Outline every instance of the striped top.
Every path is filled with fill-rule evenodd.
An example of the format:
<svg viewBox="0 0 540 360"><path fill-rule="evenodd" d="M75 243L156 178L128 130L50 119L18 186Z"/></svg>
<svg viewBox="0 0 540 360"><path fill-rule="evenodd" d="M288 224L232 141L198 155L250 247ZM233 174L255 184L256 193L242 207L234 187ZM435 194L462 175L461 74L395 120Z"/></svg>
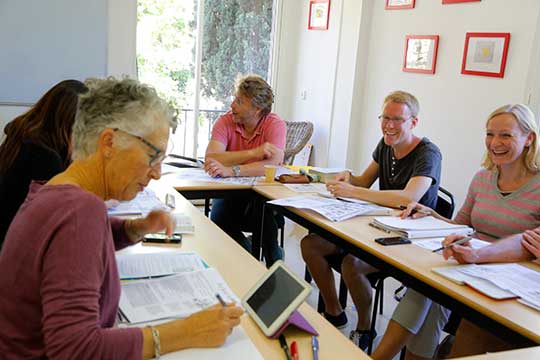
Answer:
<svg viewBox="0 0 540 360"><path fill-rule="evenodd" d="M540 174L535 175L525 184L517 190L503 196L497 186L498 170L487 170L483 169L476 173L469 187L465 202L455 218L455 222L473 227L476 231L476 236L482 240L491 241L540 226Z"/></svg>

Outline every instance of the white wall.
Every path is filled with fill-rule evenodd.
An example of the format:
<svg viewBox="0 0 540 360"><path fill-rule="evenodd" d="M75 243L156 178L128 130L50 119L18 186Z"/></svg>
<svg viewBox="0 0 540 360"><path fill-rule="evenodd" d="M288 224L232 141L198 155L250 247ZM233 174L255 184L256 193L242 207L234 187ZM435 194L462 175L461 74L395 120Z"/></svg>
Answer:
<svg viewBox="0 0 540 360"><path fill-rule="evenodd" d="M383 1L367 0L332 0L330 28L327 32L308 31L305 23L307 19L307 3L286 6L301 6L300 23L289 30L299 32L296 53L289 58L282 52L280 57L288 64L294 64L296 75L292 77L290 99L283 115L292 120L312 120L317 128L313 142L315 147L315 165L341 166L345 155L347 165L355 170L363 169L371 159L371 153L381 135L377 118L382 100L387 93L396 89L408 90L419 98L421 108L417 133L429 137L439 146L443 154L443 185L455 194L459 204L464 199L469 181L478 168L484 149L483 145L485 117L495 108L506 103L531 101L534 110L540 109L539 74L537 70L539 48L538 43L540 2L536 0L520 0L519 5L503 0L493 0L443 6L440 1L417 1L415 9L386 11ZM460 74L465 32L511 32L511 38L505 77L501 79ZM405 73L401 71L405 34L436 34L440 36L436 75ZM308 89L308 98L304 101L299 99L299 89ZM342 50L356 43L356 55Z"/></svg>
<svg viewBox="0 0 540 360"><path fill-rule="evenodd" d="M136 65L136 16L137 4L136 0L109 0L108 15L108 39L107 50L108 54L107 69L107 74L117 76L127 75L134 78L137 76ZM15 117L28 110L29 106L0 105L0 140L2 137L4 126Z"/></svg>

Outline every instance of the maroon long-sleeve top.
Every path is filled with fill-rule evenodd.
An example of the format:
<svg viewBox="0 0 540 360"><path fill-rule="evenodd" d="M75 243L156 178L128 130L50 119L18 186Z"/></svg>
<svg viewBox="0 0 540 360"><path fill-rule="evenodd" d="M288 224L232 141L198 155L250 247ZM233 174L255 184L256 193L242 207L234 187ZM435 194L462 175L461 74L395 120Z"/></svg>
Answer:
<svg viewBox="0 0 540 360"><path fill-rule="evenodd" d="M124 329L114 328L120 293L120 286L114 251L130 244L120 219L108 218L104 202L100 198L75 186L69 185L44 185L32 183L27 197L9 228L0 256L0 357L9 359L30 358L75 359L140 359L142 355L142 332L139 328Z"/></svg>

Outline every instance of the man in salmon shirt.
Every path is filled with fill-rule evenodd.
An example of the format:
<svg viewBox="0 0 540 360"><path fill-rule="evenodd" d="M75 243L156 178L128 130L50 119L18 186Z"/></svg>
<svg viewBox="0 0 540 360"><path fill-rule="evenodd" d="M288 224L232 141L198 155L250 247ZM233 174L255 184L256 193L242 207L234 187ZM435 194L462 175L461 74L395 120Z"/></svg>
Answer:
<svg viewBox="0 0 540 360"><path fill-rule="evenodd" d="M234 99L231 105L231 110L219 118L213 126L211 139L206 151L205 170L208 174L214 177L260 176L264 175L264 165L279 165L283 161L286 136L286 129L284 121L277 115L271 112L271 108L273 101L273 92L268 83L258 75L248 75L237 79L235 86ZM252 195L240 196L236 195L220 199L213 199L211 218L217 225L250 252L251 244L242 231L253 230L252 225L257 224L262 215L260 210L253 205L254 201ZM267 266L271 266L275 261L283 257L282 249L277 244L277 225L274 216L264 216L264 232L262 236L263 253Z"/></svg>

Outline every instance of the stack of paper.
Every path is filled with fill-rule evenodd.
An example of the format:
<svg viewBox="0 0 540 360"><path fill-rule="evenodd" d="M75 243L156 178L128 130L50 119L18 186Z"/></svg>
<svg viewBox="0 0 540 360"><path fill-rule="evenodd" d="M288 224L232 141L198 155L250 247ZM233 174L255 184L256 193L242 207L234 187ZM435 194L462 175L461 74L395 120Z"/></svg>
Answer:
<svg viewBox="0 0 540 360"><path fill-rule="evenodd" d="M360 215L378 215L391 214L393 210L373 204L355 203L348 201L344 201L333 198L329 198L317 196L297 196L287 198L279 199L267 202L270 204L312 210L332 221L342 221Z"/></svg>
<svg viewBox="0 0 540 360"><path fill-rule="evenodd" d="M122 281L122 290L119 307L119 319L125 322L120 326L130 326L126 323L145 323L156 324L173 319L185 317L218 303L215 294L220 294L226 302L235 302L240 305L239 300L216 270L209 267L196 252L162 252L161 253L117 255L117 261L120 277L124 279L159 277L151 280ZM191 359L204 360L229 358L248 359L262 359L262 357L244 331L241 326L237 326L221 348L188 349L163 355L162 359ZM176 274L171 276L165 275Z"/></svg>
<svg viewBox="0 0 540 360"><path fill-rule="evenodd" d="M421 238L443 237L452 234L457 234L468 235L474 233L473 229L465 225L454 224L443 221L430 216L415 219L410 218L402 219L399 217L378 217L374 218L372 225L383 230L395 232L404 236L410 239Z"/></svg>
<svg viewBox="0 0 540 360"><path fill-rule="evenodd" d="M334 180L337 175L342 172L348 169L343 168L330 168L314 167L309 170L310 174L318 176L320 182L322 183L326 183L327 181Z"/></svg>
<svg viewBox="0 0 540 360"><path fill-rule="evenodd" d="M174 218L176 223L176 227L175 228L174 233L190 234L194 233L194 226L191 218L189 215L182 213L176 212L172 214Z"/></svg>
<svg viewBox="0 0 540 360"><path fill-rule="evenodd" d="M536 309L540 309L540 272L531 269L519 264L489 264L481 265L470 264L464 265L434 268L432 271L439 274L444 277L459 284L466 284L483 293L495 299L502 299L515 298L519 297L521 302Z"/></svg>

